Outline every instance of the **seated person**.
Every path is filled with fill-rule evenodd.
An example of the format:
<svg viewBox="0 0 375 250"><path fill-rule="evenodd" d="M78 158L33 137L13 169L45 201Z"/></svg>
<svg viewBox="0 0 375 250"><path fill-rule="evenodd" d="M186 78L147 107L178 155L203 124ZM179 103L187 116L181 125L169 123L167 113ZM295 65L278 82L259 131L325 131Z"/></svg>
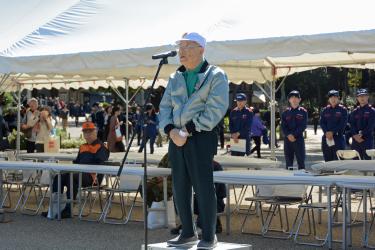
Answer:
<svg viewBox="0 0 375 250"><path fill-rule="evenodd" d="M80 146L78 154L76 160L73 161L73 163L78 164L92 164L103 165L105 161L107 161L109 157L109 152L105 145L97 138L96 128L93 122L84 122L82 128L83 136L86 142L86 143ZM82 173L82 187L87 187L91 186L95 184L100 184L104 176L100 175L96 176L96 173ZM63 193L65 186L67 189L67 199L70 199L70 174L66 173L61 175L61 193ZM79 173L73 175L73 199L77 199L76 198L78 191L79 177ZM61 218L67 218L71 217L71 205L69 202L61 213ZM58 181L56 175L53 182L53 193L56 193L58 190ZM43 211L42 216L47 217L48 213Z"/></svg>
<svg viewBox="0 0 375 250"><path fill-rule="evenodd" d="M151 207L153 201L154 202L158 202L163 201L164 196L163 193L163 177L154 177L147 181L147 203L148 207ZM168 160L168 153L166 153L160 161L158 165L158 168L171 168L171 167ZM170 175L167 179L167 195L168 201L172 196L172 178ZM140 190L142 193L142 187L140 185Z"/></svg>

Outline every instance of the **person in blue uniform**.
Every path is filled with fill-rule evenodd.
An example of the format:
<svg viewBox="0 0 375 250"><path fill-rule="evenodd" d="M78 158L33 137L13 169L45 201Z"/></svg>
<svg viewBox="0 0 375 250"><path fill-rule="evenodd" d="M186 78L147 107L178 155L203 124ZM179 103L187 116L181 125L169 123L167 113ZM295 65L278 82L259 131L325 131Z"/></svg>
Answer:
<svg viewBox="0 0 375 250"><path fill-rule="evenodd" d="M359 89L357 92L357 100L359 105L353 110L350 116L350 122L352 138L352 143L351 148L359 152L361 159L365 159L367 160L371 159L366 153L366 149L372 149L374 145L373 144L373 136L375 125L375 109L369 103L369 95L367 89Z"/></svg>
<svg viewBox="0 0 375 250"><path fill-rule="evenodd" d="M330 161L337 160L336 151L345 149L345 143L344 134L347 121L348 114L347 110L343 105L339 104L340 101L339 96L339 92L335 90L328 91L328 100L329 104L322 110L320 117L320 125L323 131L322 142L322 146L323 156L325 161Z"/></svg>
<svg viewBox="0 0 375 250"><path fill-rule="evenodd" d="M142 142L138 152L141 153L146 145L147 142L150 141L150 154L154 154L154 144L156 139L159 122L158 116L156 115L155 110L153 104L149 103L146 106L146 112L144 115L144 126L143 133L145 133L145 140L142 139Z"/></svg>
<svg viewBox="0 0 375 250"><path fill-rule="evenodd" d="M287 110L282 113L282 121L281 125L284 136L284 152L286 163L287 169L293 166L294 156L296 156L297 161L298 165L298 169L305 169L305 144L304 140L303 133L306 128L308 115L306 109L299 106L301 99L299 91L293 90L288 95L288 99L290 106Z"/></svg>
<svg viewBox="0 0 375 250"><path fill-rule="evenodd" d="M250 143L251 137L250 135L253 117L253 113L250 109L246 107L247 98L244 93L238 93L236 96L237 107L232 110L230 114L229 125L231 137L235 142L239 139L246 139L246 155L250 155ZM244 156L245 154L244 152L240 152L232 151L230 155L239 156Z"/></svg>

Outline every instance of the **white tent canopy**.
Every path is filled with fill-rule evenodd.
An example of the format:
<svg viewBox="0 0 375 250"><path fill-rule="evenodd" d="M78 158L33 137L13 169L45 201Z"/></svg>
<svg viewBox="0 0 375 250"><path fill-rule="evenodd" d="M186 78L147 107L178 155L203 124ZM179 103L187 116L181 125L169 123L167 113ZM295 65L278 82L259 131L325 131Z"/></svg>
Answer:
<svg viewBox="0 0 375 250"><path fill-rule="evenodd" d="M207 38L208 42L205 55L209 62L220 66L224 69L232 82L250 81L267 82L270 92L266 95L270 99L271 119L274 122L275 96L275 79L286 75L325 66L367 68L375 69L375 20L373 16L375 2L371 0L356 2L345 0L288 1L268 0L259 1L225 0L192 0L188 1L174 0L153 1L141 0L136 1L124 0L82 0L50 1L46 0L12 1L0 0L0 75L0 84L17 82L20 88L28 83L53 85L78 82L85 82L89 85L99 80L122 80L126 78L131 80L152 79L158 62L151 60L151 55L173 49L173 43L181 37L182 33L189 31L199 32ZM177 58L172 58L160 73L160 79L166 79L178 64ZM271 121L271 146L273 153L275 126Z"/></svg>
<svg viewBox="0 0 375 250"><path fill-rule="evenodd" d="M91 89L108 88L121 88L126 89L126 84L125 80L83 80L71 79L67 80L64 76L55 76L54 78L50 78L46 75L31 78L28 74L27 77L21 78L17 78L18 84L20 84L21 89L25 89L30 90L35 89L40 90L45 89L49 90L53 88L56 89L76 89L74 90L82 89L87 90ZM129 80L128 83L130 88L137 89L137 88L148 89L152 84L152 80L142 78L137 80ZM17 91L17 84L15 84L11 81L8 81L0 86L0 92L13 92ZM155 84L154 88L163 87L165 88L168 82L164 79L158 79Z"/></svg>
<svg viewBox="0 0 375 250"><path fill-rule="evenodd" d="M206 56L210 63L219 65L225 69L231 81L264 82L281 76L322 66L344 66L374 68L375 53L375 23L371 10L375 5L374 1L365 1L360 4L345 5L342 1L316 1L310 6L294 1L291 7L277 1L246 2L238 0L228 1L175 1L171 0L159 1L84 0L50 1L33 0L26 2L0 0L1 6L7 6L0 11L0 73L23 74L18 76L18 82L24 82L32 80L34 84L58 82L83 82L93 80L137 79L141 77L152 79L157 63L151 59L151 55L173 49L172 45L184 31L196 31L206 36L208 41ZM177 58L172 58L168 66L161 71L160 77L166 79L175 69L178 63Z"/></svg>

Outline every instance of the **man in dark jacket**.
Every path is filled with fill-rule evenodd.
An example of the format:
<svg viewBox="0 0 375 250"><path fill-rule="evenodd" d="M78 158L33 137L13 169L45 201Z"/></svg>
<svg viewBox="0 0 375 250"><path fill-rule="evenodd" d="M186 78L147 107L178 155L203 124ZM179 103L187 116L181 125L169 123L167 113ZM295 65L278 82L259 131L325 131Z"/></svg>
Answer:
<svg viewBox="0 0 375 250"><path fill-rule="evenodd" d="M97 137L95 124L91 122L84 122L82 128L83 136L87 143L81 145L77 157L72 163L79 164L92 164L103 165L105 161L107 161L109 157L109 151L101 141ZM82 187L88 187L92 185L100 185L103 177L102 175L97 175L94 173L82 173ZM65 186L67 189L67 199L70 199L70 174L66 173L61 175L61 190L62 194ZM78 192L79 174L73 174L73 199L75 199ZM62 218L71 218L71 204L67 204L61 215ZM53 191L55 194L58 190L58 181L56 176L53 182ZM46 217L48 213L44 212L42 216Z"/></svg>

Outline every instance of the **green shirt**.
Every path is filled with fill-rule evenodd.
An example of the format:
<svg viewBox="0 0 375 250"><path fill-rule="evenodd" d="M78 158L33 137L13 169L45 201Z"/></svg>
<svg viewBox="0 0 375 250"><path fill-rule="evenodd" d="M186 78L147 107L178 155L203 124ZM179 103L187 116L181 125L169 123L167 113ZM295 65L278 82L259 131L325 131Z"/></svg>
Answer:
<svg viewBox="0 0 375 250"><path fill-rule="evenodd" d="M204 62L204 60L202 60L202 62L195 68L191 70L186 70L183 74L186 84L187 93L189 98L195 90L195 86L199 79L198 76L198 74Z"/></svg>

